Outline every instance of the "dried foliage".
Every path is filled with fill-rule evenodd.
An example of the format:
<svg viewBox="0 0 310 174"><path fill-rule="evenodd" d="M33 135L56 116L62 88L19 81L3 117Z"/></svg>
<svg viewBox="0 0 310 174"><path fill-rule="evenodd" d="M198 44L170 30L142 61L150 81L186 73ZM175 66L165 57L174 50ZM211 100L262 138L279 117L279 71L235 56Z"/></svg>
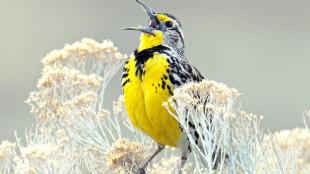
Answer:
<svg viewBox="0 0 310 174"><path fill-rule="evenodd" d="M179 122L185 131L188 138L193 149L195 160L198 164L198 168L209 173L215 172L222 173L254 173L258 156L257 153L258 145L262 137L262 133L260 130L260 122L261 118L252 114L248 114L236 107L237 100L240 94L236 89L232 89L221 83L205 80L199 83L190 83L175 91L174 95L169 101L167 109L172 108L171 113L175 112L175 117ZM198 144L195 140L196 136L189 122L194 123L195 129L198 133L198 137L204 137L199 139ZM218 169L214 171L215 167Z"/></svg>
<svg viewBox="0 0 310 174"><path fill-rule="evenodd" d="M106 156L107 166L110 170L111 169L119 171L120 169L118 168L122 168L127 173L131 173L132 171L136 171L139 167L139 165L143 163L143 161L147 159L146 154L144 150L144 148L142 144L137 142L129 142L128 140L124 139L118 139L108 151Z"/></svg>
<svg viewBox="0 0 310 174"><path fill-rule="evenodd" d="M30 93L26 103L30 106L30 110L37 120L31 129L25 132L25 142L16 134L16 142L1 141L0 150L0 173L7 174L14 173L18 174L87 173L135 173L144 160L155 150L156 146L153 141L133 128L128 119L124 106L124 100L122 96L114 102L112 111L107 110L103 104L105 90L112 77L121 66L126 56L119 52L112 42L106 40L100 43L90 39L82 39L82 40L66 46L62 49L54 50L42 59L43 67L42 75L37 84L37 90ZM273 133L263 132L260 125L262 117L241 110L239 100L240 94L236 89L230 88L224 84L209 80L205 80L199 83L190 83L174 91L174 95L168 102L164 104L179 122L188 138L193 150L193 158L184 166L183 173L203 173L286 173L307 174L310 170L310 134L309 129L310 111L305 116L305 130L301 128ZM173 174L178 172L180 163L180 154L173 149L168 148L148 166L147 173L154 174ZM189 120L195 124L200 140L197 145L194 139L193 130L189 127Z"/></svg>

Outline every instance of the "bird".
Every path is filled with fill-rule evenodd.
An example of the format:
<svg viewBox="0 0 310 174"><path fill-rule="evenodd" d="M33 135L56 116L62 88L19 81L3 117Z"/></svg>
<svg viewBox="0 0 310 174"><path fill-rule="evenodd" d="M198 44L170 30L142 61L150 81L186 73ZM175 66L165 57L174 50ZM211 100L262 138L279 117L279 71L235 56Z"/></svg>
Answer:
<svg viewBox="0 0 310 174"><path fill-rule="evenodd" d="M192 82L200 82L205 78L188 60L185 55L185 51L184 36L181 23L177 18L170 14L166 13L156 12L139 0L135 0L144 10L147 13L149 20L148 26L127 27L123 30L131 30L141 32L140 38L140 42L137 49L128 57L124 65L121 82L124 99L125 107L132 125L153 139L158 145L157 149L145 162L137 171L138 174L144 174L148 163L167 146L181 148L182 154L179 174L186 162L191 150L189 142L181 127L176 119L163 105L173 94L175 89L180 87L185 84ZM195 128L195 124L191 127ZM198 139L200 137L194 136Z"/></svg>

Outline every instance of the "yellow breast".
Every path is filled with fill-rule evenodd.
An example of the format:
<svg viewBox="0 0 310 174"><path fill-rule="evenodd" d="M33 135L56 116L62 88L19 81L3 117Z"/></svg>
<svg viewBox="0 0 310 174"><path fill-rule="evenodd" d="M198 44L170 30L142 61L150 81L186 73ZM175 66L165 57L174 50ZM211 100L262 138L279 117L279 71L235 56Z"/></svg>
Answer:
<svg viewBox="0 0 310 174"><path fill-rule="evenodd" d="M135 57L130 58L128 62L125 66L127 70L128 74L126 79L127 81L123 87L124 99L126 108L131 121L136 128L138 128L151 137L160 144L176 147L180 141L181 133L178 123L162 104L172 95L173 86L170 82L167 72L169 65L165 54L154 53L153 57L148 59L144 64L143 73L140 77L136 72L137 69Z"/></svg>

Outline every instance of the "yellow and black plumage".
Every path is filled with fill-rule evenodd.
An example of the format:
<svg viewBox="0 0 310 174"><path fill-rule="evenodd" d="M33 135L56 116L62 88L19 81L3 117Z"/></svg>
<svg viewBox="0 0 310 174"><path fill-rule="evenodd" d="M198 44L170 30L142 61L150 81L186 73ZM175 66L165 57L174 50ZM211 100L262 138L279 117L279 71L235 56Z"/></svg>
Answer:
<svg viewBox="0 0 310 174"><path fill-rule="evenodd" d="M169 14L163 13L156 13L148 7L137 0L147 13L150 18L150 23L148 27L135 27L125 28L128 30L137 30L142 32L140 39L140 45L128 59L123 67L122 83L125 106L131 121L134 126L142 131L156 141L159 145L159 150L143 165L138 173L144 173L144 169L149 161L158 153L162 150L165 145L175 147L179 147L183 148L182 163L183 166L190 150L189 144L178 123L172 115L167 110L163 105L173 93L174 89L188 82L199 82L204 78L199 71L189 63L184 54L184 41L183 34L180 22L176 18Z"/></svg>

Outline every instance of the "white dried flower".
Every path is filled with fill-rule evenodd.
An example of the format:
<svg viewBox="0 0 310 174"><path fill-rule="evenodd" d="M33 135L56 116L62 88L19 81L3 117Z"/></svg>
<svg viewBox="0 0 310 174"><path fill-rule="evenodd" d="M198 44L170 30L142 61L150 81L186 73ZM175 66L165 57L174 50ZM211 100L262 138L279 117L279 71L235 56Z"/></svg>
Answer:
<svg viewBox="0 0 310 174"><path fill-rule="evenodd" d="M260 161L265 167L270 171L282 171L285 173L297 173L306 174L309 169L310 159L310 130L297 128L296 129L279 131L271 134L266 135L264 139L264 149L261 149L267 154L264 161Z"/></svg>
<svg viewBox="0 0 310 174"><path fill-rule="evenodd" d="M225 84L213 81L203 80L202 82L196 83L189 83L175 90L174 95L170 98L169 103L164 106L173 114L180 124L185 132L190 142L194 155L196 161L200 161L197 165L200 172L204 171L210 173L216 172L221 173L225 173L233 171L239 171L245 173L255 173L256 163L258 159L257 153L259 144L262 140L262 133L260 130L260 118L253 114L249 114L240 110L236 104L240 94L236 89L227 87ZM195 129L200 138L197 142L189 122L195 125ZM215 166L217 166L217 170L214 171Z"/></svg>
<svg viewBox="0 0 310 174"><path fill-rule="evenodd" d="M143 144L136 142L131 142L126 139L118 139L113 145L107 152L106 159L107 163L107 167L112 170L117 169L121 167L125 172L126 173L135 173L139 167L146 158L146 154L143 147Z"/></svg>
<svg viewBox="0 0 310 174"><path fill-rule="evenodd" d="M39 81L37 86L39 90L31 93L29 97L26 102L28 104L31 106L31 112L36 115L39 120L49 121L61 118L66 118L72 111L76 110L72 108L81 108L78 110L83 111L83 108L91 107L95 107L97 103L97 93L101 85L101 77L93 74L91 75L85 75L80 72L76 70L65 67L48 67L44 69L42 77Z"/></svg>
<svg viewBox="0 0 310 174"><path fill-rule="evenodd" d="M67 44L63 49L59 50L55 50L49 53L46 57L42 59L42 63L47 66L58 64L66 65L71 68L79 69L89 61L95 61L90 63L94 63L94 65L88 65L91 66L96 66L95 63L101 62L105 62L109 64L113 62L117 62L123 59L124 56L119 52L118 53L118 48L114 46L112 41L104 40L101 44L92 39L85 38L80 41L72 44L71 45Z"/></svg>
<svg viewBox="0 0 310 174"><path fill-rule="evenodd" d="M38 174L38 173L35 168L31 166L28 164L20 163L22 164L17 165L15 171L16 174Z"/></svg>
<svg viewBox="0 0 310 174"><path fill-rule="evenodd" d="M11 159L14 155L16 144L17 143L13 143L5 140L1 142L0 149L0 160Z"/></svg>
<svg viewBox="0 0 310 174"><path fill-rule="evenodd" d="M21 154L25 156L26 158L31 159L36 159L47 160L50 156L55 154L57 152L58 148L56 145L48 144L37 144L29 146L28 146L24 148L21 148Z"/></svg>

